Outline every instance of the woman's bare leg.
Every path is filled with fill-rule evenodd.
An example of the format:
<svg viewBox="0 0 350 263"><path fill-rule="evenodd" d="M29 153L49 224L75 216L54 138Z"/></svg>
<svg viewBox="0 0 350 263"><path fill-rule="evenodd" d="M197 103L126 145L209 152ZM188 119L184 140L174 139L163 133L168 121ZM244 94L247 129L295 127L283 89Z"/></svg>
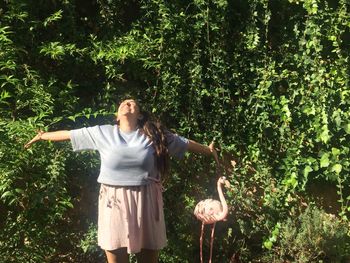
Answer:
<svg viewBox="0 0 350 263"><path fill-rule="evenodd" d="M115 250L111 251L105 250L106 255L108 263L129 263L129 256L126 248L122 248Z"/></svg>
<svg viewBox="0 0 350 263"><path fill-rule="evenodd" d="M158 263L158 258L159 252L158 250L142 249L141 252L140 252L136 254L137 260L138 263Z"/></svg>

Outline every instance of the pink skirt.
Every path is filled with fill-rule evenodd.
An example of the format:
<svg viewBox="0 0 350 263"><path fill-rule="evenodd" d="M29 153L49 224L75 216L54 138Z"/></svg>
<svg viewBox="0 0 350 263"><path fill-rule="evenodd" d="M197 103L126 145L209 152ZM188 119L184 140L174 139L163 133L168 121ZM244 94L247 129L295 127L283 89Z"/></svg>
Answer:
<svg viewBox="0 0 350 263"><path fill-rule="evenodd" d="M147 185L137 186L113 186L101 184L100 190L99 201L98 228L98 243L101 248L105 250L114 250L119 248L126 247L129 254L139 252L143 249L159 250L166 246L166 231L163 210L162 189L159 183L153 182Z"/></svg>

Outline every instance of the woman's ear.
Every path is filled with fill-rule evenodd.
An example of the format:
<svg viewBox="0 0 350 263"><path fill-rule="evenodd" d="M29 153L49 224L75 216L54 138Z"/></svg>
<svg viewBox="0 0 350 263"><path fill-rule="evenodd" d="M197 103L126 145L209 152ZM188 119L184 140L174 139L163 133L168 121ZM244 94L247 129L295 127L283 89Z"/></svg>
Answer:
<svg viewBox="0 0 350 263"><path fill-rule="evenodd" d="M140 121L144 119L144 115L143 114L139 114L138 119Z"/></svg>

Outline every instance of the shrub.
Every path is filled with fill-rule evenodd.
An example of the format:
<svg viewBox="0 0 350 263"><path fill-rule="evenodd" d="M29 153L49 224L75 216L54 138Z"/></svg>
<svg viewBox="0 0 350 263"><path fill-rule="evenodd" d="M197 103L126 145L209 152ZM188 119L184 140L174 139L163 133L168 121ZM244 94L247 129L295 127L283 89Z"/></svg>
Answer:
<svg viewBox="0 0 350 263"><path fill-rule="evenodd" d="M313 205L309 205L298 217L289 218L285 221L280 223L278 239L270 254L265 259L271 262L348 262L350 259L350 246L349 223L340 220L334 215L327 213Z"/></svg>

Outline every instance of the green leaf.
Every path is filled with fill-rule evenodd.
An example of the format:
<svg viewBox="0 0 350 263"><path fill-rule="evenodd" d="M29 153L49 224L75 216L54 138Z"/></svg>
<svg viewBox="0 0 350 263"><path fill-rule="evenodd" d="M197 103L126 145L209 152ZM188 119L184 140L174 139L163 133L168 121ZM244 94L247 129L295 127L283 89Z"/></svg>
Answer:
<svg viewBox="0 0 350 263"><path fill-rule="evenodd" d="M304 177L307 178L309 173L313 171L312 167L310 166L306 166L304 169Z"/></svg>
<svg viewBox="0 0 350 263"><path fill-rule="evenodd" d="M24 193L24 190L19 188L16 188L15 191L16 192L21 194Z"/></svg>
<svg viewBox="0 0 350 263"><path fill-rule="evenodd" d="M6 192L2 194L0 199L3 199L10 196L14 196L14 194L10 191L6 191Z"/></svg>
<svg viewBox="0 0 350 263"><path fill-rule="evenodd" d="M321 158L320 161L320 167L323 168L328 167L329 165L329 153L324 153Z"/></svg>
<svg viewBox="0 0 350 263"><path fill-rule="evenodd" d="M56 12L50 16L46 18L43 24L44 24L44 27L46 27L53 22L56 21L60 20L62 18L62 14L63 12L64 11L60 10Z"/></svg>
<svg viewBox="0 0 350 263"><path fill-rule="evenodd" d="M273 243L269 240L267 240L263 243L265 248L269 250L273 249L272 248Z"/></svg>
<svg viewBox="0 0 350 263"><path fill-rule="evenodd" d="M342 169L342 165L340 164L334 164L332 167L331 171L336 172L337 174L341 174L340 173Z"/></svg>
<svg viewBox="0 0 350 263"><path fill-rule="evenodd" d="M0 97L0 101L11 97L10 93L5 90L3 92L2 90Z"/></svg>
<svg viewBox="0 0 350 263"><path fill-rule="evenodd" d="M347 134L350 134L350 123L349 123L345 125L344 124L343 128Z"/></svg>
<svg viewBox="0 0 350 263"><path fill-rule="evenodd" d="M327 143L329 141L330 137L328 128L325 124L322 128L322 131L320 135L320 138L322 142Z"/></svg>
<svg viewBox="0 0 350 263"><path fill-rule="evenodd" d="M340 150L337 148L332 147L332 155L337 157L338 156L340 155Z"/></svg>
<svg viewBox="0 0 350 263"><path fill-rule="evenodd" d="M306 114L307 115L315 115L316 112L315 109L314 105L310 105L312 106L305 106L302 110L302 112Z"/></svg>

